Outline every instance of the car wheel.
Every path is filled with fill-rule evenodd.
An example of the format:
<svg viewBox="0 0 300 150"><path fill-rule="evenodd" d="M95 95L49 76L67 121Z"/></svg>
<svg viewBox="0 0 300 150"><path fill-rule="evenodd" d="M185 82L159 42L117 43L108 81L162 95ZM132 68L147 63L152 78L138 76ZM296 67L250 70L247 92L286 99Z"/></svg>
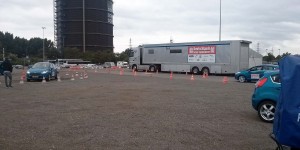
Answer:
<svg viewBox="0 0 300 150"><path fill-rule="evenodd" d="M192 67L192 73L194 74L198 74L199 72L199 68L198 67L194 67L193 69Z"/></svg>
<svg viewBox="0 0 300 150"><path fill-rule="evenodd" d="M30 82L30 79L27 79L27 82Z"/></svg>
<svg viewBox="0 0 300 150"><path fill-rule="evenodd" d="M243 83L243 82L247 81L246 80L245 76L242 75L238 77L239 82Z"/></svg>
<svg viewBox="0 0 300 150"><path fill-rule="evenodd" d="M275 113L276 104L274 102L270 101L266 101L262 103L261 103L258 108L258 112L259 118L265 122L272 123L274 119Z"/></svg>

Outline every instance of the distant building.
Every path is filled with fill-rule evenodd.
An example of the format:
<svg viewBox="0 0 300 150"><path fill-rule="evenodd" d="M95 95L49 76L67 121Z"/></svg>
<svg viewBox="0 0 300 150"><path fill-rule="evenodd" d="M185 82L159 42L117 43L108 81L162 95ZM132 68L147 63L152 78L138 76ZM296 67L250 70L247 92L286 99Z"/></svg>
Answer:
<svg viewBox="0 0 300 150"><path fill-rule="evenodd" d="M74 47L78 48L84 52L87 51L99 51L108 50L113 51L113 0L54 0L54 19L55 41L58 49L61 50L65 47Z"/></svg>

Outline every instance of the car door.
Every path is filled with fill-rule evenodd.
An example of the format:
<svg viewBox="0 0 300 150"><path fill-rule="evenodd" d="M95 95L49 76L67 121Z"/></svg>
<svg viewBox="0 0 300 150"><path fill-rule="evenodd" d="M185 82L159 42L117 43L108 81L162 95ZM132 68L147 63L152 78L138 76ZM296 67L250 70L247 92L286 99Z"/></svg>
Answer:
<svg viewBox="0 0 300 150"><path fill-rule="evenodd" d="M263 66L256 66L252 68L249 70L250 78L250 80L253 81L260 79L263 75L264 73Z"/></svg>

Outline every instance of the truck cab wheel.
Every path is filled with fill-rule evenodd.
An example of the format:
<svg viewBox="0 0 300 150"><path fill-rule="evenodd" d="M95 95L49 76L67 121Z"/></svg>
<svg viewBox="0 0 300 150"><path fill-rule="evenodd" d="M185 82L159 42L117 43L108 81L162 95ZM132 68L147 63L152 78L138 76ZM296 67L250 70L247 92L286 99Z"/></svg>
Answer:
<svg viewBox="0 0 300 150"><path fill-rule="evenodd" d="M133 71L137 71L137 66L135 65L133 65L132 68Z"/></svg>

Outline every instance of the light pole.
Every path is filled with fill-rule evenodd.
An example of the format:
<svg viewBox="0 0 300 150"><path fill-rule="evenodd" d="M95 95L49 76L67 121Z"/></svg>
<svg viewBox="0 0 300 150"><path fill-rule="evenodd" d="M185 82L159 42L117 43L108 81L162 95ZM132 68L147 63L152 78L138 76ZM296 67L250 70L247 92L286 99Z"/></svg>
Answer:
<svg viewBox="0 0 300 150"><path fill-rule="evenodd" d="M221 41L221 0L220 1L220 20L219 33L219 41Z"/></svg>
<svg viewBox="0 0 300 150"><path fill-rule="evenodd" d="M45 52L44 39L44 31L46 28L47 27L42 27L43 33L43 63L45 60Z"/></svg>
<svg viewBox="0 0 300 150"><path fill-rule="evenodd" d="M3 47L3 62L5 59L5 51Z"/></svg>

